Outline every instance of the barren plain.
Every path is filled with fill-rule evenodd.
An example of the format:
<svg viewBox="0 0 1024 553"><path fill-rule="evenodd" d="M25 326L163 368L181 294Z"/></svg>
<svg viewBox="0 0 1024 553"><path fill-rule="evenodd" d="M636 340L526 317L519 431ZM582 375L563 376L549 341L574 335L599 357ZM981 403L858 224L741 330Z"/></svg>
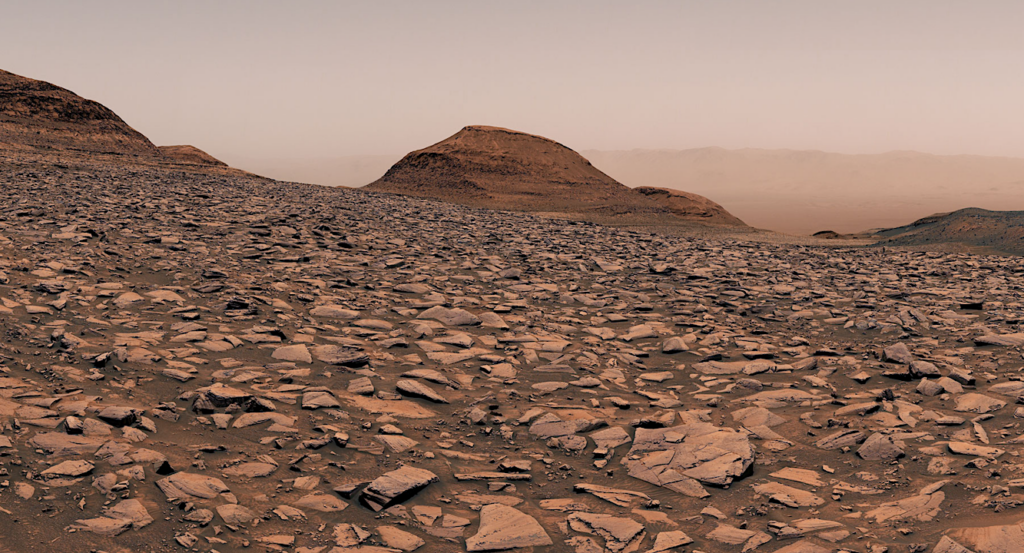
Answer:
<svg viewBox="0 0 1024 553"><path fill-rule="evenodd" d="M376 193L277 182L211 168L107 161L95 156L66 156L59 161L25 152L4 154L0 176L5 191L0 228L0 532L9 551L537 551L1019 552L1024 480L1021 439L1021 295L1024 266L1020 258L762 243L673 236Z"/></svg>
<svg viewBox="0 0 1024 553"><path fill-rule="evenodd" d="M898 553L1012 553L1022 551L1024 488L1024 356L1024 259L945 251L912 251L951 240L1003 250L1020 215L967 210L922 221L877 238L784 236L748 227L711 200L687 193L627 189L557 142L498 128L468 127L450 139L410 154L372 188L411 195L273 181L233 169L192 146L157 147L107 109L51 84L0 72L0 467L0 551L394 553L403 551Z"/></svg>

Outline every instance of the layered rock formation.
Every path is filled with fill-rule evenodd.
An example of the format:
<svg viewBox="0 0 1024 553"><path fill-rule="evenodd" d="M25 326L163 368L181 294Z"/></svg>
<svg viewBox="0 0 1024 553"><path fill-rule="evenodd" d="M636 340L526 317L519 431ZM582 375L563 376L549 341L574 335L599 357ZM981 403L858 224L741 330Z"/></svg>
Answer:
<svg viewBox="0 0 1024 553"><path fill-rule="evenodd" d="M1024 211L992 211L975 208L967 208L948 213L937 214L917 220L909 225L878 231L877 235L885 240L883 245L952 249L988 253L1024 255Z"/></svg>
<svg viewBox="0 0 1024 553"><path fill-rule="evenodd" d="M710 224L734 226L746 226L744 222L730 213L722 206L700 195L673 189L642 186L633 189L658 202L658 203L668 209L675 215L682 218L698 220Z"/></svg>
<svg viewBox="0 0 1024 553"><path fill-rule="evenodd" d="M189 145L177 145L175 146L161 146L157 148L165 158L175 161L179 163L188 164L212 166L227 167L225 163L217 159L200 149Z"/></svg>
<svg viewBox="0 0 1024 553"><path fill-rule="evenodd" d="M594 167L590 162L568 147L547 138L502 128L485 126L468 126L449 138L426 148L412 152L390 168L382 178L366 186L366 190L397 193L492 209L578 214L598 216L626 217L651 223L707 222L709 213L717 214L716 222L724 224L743 224L713 203L693 194L684 197L706 208L695 210L682 209L677 199L673 205L625 186Z"/></svg>
<svg viewBox="0 0 1024 553"><path fill-rule="evenodd" d="M147 138L126 123L112 111L99 103L81 97L68 90L49 83L20 76L0 70L0 148L43 150L64 150L144 156L159 156L160 152Z"/></svg>
<svg viewBox="0 0 1024 553"><path fill-rule="evenodd" d="M20 76L0 69L0 151L16 154L83 159L99 159L95 156L128 156L138 162L161 163L227 168L226 164L194 146L185 145L156 147L149 139L129 125L114 112L98 102L86 99L68 90L50 83Z"/></svg>

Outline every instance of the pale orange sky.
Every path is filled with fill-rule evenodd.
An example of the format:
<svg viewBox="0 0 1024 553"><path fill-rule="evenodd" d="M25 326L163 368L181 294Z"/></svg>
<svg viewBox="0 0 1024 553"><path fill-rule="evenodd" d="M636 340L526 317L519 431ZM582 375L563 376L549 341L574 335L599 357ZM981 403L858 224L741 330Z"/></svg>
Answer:
<svg viewBox="0 0 1024 553"><path fill-rule="evenodd" d="M690 148L703 146L814 149L858 154L908 149L942 154L965 153L1024 157L1024 51L1024 2L875 1L571 2L284 2L232 1L202 2L66 1L8 3L0 11L0 68L52 82L107 105L158 144L192 143L227 161L255 158L297 159L376 154L400 154L441 140L468 123L498 125L551 137L575 149Z"/></svg>

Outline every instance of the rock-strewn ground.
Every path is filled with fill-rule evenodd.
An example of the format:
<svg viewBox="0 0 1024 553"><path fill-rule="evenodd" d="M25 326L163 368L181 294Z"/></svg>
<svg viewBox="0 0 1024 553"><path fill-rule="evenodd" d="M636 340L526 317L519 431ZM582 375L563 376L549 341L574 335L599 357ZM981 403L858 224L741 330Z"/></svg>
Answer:
<svg viewBox="0 0 1024 553"><path fill-rule="evenodd" d="M0 472L0 551L489 551L520 547L522 551L1021 552L1024 505L1021 424L1024 261L1005 258L690 239L369 193L140 166L116 168L8 158L0 167Z"/></svg>

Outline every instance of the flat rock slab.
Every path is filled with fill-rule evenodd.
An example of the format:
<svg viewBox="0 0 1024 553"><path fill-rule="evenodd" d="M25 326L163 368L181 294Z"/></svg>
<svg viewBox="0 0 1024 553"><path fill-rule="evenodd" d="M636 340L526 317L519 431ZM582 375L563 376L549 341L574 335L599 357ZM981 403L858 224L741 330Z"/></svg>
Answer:
<svg viewBox="0 0 1024 553"><path fill-rule="evenodd" d="M232 387L227 386L222 383L216 383L205 390L204 395L217 407L226 407L233 404L240 404L252 397L251 393Z"/></svg>
<svg viewBox="0 0 1024 553"><path fill-rule="evenodd" d="M979 345L992 345L1014 347L1024 345L1024 333L1011 333L1013 334L993 335L986 335L975 338L975 343Z"/></svg>
<svg viewBox="0 0 1024 553"><path fill-rule="evenodd" d="M607 487L591 484L579 483L574 485L573 489L578 493L588 493L621 507L630 507L634 501L639 499L649 502L651 498L647 495L641 492Z"/></svg>
<svg viewBox="0 0 1024 553"><path fill-rule="evenodd" d="M427 470L406 466L399 469L386 473L374 480L364 488L359 500L365 505L375 511L379 511L392 505L403 501L411 497L430 484L439 481L437 475Z"/></svg>
<svg viewBox="0 0 1024 553"><path fill-rule="evenodd" d="M341 511L347 508L348 504L335 496L321 493L315 493L306 495L291 502L295 506L320 512L327 513L331 513Z"/></svg>
<svg viewBox="0 0 1024 553"><path fill-rule="evenodd" d="M366 353L341 346L333 345L324 345L312 348L312 355L319 361L332 365L354 368L362 367L369 364L370 358Z"/></svg>
<svg viewBox="0 0 1024 553"><path fill-rule="evenodd" d="M815 446L821 449L828 450L833 450L845 447L852 447L865 441L868 436L863 432L855 430L842 430L822 438L815 442Z"/></svg>
<svg viewBox="0 0 1024 553"><path fill-rule="evenodd" d="M885 503L865 514L866 518L874 518L877 523L882 523L888 521L911 521L926 522L931 520L939 514L945 495L941 489L947 481L943 480L925 487L916 495L892 502Z"/></svg>
<svg viewBox="0 0 1024 553"><path fill-rule="evenodd" d="M570 526L574 531L595 534L605 539L605 547L612 552L617 552L629 549L643 541L646 534L644 525L630 518L602 514L588 513L572 513L567 520Z"/></svg>
<svg viewBox="0 0 1024 553"><path fill-rule="evenodd" d="M1024 522L1014 524L987 526L988 527L957 528L950 531L946 549L942 550L937 546L936 553L963 553L963 549L957 549L956 546L965 547L955 542L951 544L952 538L979 553L1013 553L1021 550L1024 543ZM944 545L941 541L939 545Z"/></svg>
<svg viewBox="0 0 1024 553"><path fill-rule="evenodd" d="M832 549L821 546L809 540L801 540L776 550L775 553L831 553Z"/></svg>
<svg viewBox="0 0 1024 553"><path fill-rule="evenodd" d="M230 489L219 479L212 477L193 473L179 472L157 481L157 485L169 499L185 499L190 498L212 499Z"/></svg>
<svg viewBox="0 0 1024 553"><path fill-rule="evenodd" d="M420 442L404 436L390 435L380 435L374 437L375 440L381 443L391 451L395 453L402 453L417 446Z"/></svg>
<svg viewBox="0 0 1024 553"><path fill-rule="evenodd" d="M656 537L651 549L648 553L660 553L694 542L688 535L681 531L666 531L659 533Z"/></svg>
<svg viewBox="0 0 1024 553"><path fill-rule="evenodd" d="M103 517L76 520L70 528L80 531L85 531L105 536L112 537L117 536L131 529L133 524L131 520L121 518Z"/></svg>
<svg viewBox="0 0 1024 553"><path fill-rule="evenodd" d="M880 433L874 433L865 440L858 449L857 453L862 459L876 461L891 461L903 457L905 453L901 445L889 435L884 435Z"/></svg>
<svg viewBox="0 0 1024 553"><path fill-rule="evenodd" d="M272 358L285 361L290 361L304 363L312 363L312 357L306 346L301 344L280 347L274 350L272 354Z"/></svg>
<svg viewBox="0 0 1024 553"><path fill-rule="evenodd" d="M415 380L402 379L396 385L396 389L402 394L411 397L426 399L436 403L446 404L450 402L426 385Z"/></svg>
<svg viewBox="0 0 1024 553"><path fill-rule="evenodd" d="M589 434L589 438L592 439L599 448L614 448L632 441L631 436L621 427L615 426L601 430Z"/></svg>
<svg viewBox="0 0 1024 553"><path fill-rule="evenodd" d="M137 499L125 499L114 505L103 509L102 514L105 516L117 519L128 520L132 523L132 528L138 529L146 526L153 522L154 520L145 507L142 502Z"/></svg>
<svg viewBox="0 0 1024 553"><path fill-rule="evenodd" d="M1002 455L1005 451L998 448L984 446L966 442L949 442L947 446L950 452L961 455L967 455L995 459Z"/></svg>
<svg viewBox="0 0 1024 553"><path fill-rule="evenodd" d="M481 319L465 310L457 308L451 309L439 306L435 306L422 312L418 317L422 319L433 319L449 326L472 326L481 324Z"/></svg>
<svg viewBox="0 0 1024 553"><path fill-rule="evenodd" d="M697 482L718 486L726 486L746 474L754 462L755 454L747 434L705 423L695 423L688 425L657 429L637 428L628 458L624 463L628 466L630 476L692 496L703 497L706 493Z"/></svg>
<svg viewBox="0 0 1024 553"><path fill-rule="evenodd" d="M882 361L905 364L910 364L915 360L914 356L906 345L902 343L898 343L885 347L883 350Z"/></svg>
<svg viewBox="0 0 1024 553"><path fill-rule="evenodd" d="M225 523L231 525L237 525L248 524L258 516L250 510L242 506L234 504L226 504L217 506L216 510L218 514Z"/></svg>
<svg viewBox="0 0 1024 553"><path fill-rule="evenodd" d="M274 473L278 469L278 465L270 463L260 462L246 462L224 469L223 473L229 476L249 478L259 478L266 477Z"/></svg>
<svg viewBox="0 0 1024 553"><path fill-rule="evenodd" d="M70 477L84 476L91 473L95 466L93 463L82 460L75 460L73 461L66 461L45 470L40 474L45 478Z"/></svg>
<svg viewBox="0 0 1024 553"><path fill-rule="evenodd" d="M815 494L789 486L774 482L754 485L753 488L757 494L766 496L772 501L794 508L813 507L821 505L826 501Z"/></svg>
<svg viewBox="0 0 1024 553"><path fill-rule="evenodd" d="M271 422L285 426L290 426L294 425L296 421L296 417L292 417L282 414L274 412L254 412L250 413L245 413L237 417L232 424L232 428L243 428L260 424Z"/></svg>
<svg viewBox="0 0 1024 553"><path fill-rule="evenodd" d="M302 409L308 409L331 408L340 407L340 402L330 392L322 391L305 392L302 397Z"/></svg>
<svg viewBox="0 0 1024 553"><path fill-rule="evenodd" d="M948 536L943 536L932 551L932 553L974 553L976 552L962 545ZM1012 549L1002 549L1000 553L1012 551Z"/></svg>
<svg viewBox="0 0 1024 553"><path fill-rule="evenodd" d="M408 552L414 551L426 543L423 539L411 533L393 526L384 525L377 527L377 531L380 535L382 540L386 546Z"/></svg>
<svg viewBox="0 0 1024 553"><path fill-rule="evenodd" d="M826 483L820 479L819 473L811 470L788 467L774 472L770 474L771 477L789 480L812 486L819 487L826 485Z"/></svg>
<svg viewBox="0 0 1024 553"><path fill-rule="evenodd" d="M477 533L466 540L467 551L495 551L526 547L545 546L553 544L552 540L536 519L512 507L500 504L490 504L482 507L480 511L480 525Z"/></svg>
<svg viewBox="0 0 1024 553"><path fill-rule="evenodd" d="M707 534L707 538L715 541L729 545L741 545L754 536L756 532L749 530L738 528L729 524L719 523L716 528Z"/></svg>
<svg viewBox="0 0 1024 553"><path fill-rule="evenodd" d="M323 305L315 307L310 310L310 314L315 317L319 317L344 320L353 320L360 317L360 313L354 310L348 309L342 306L336 305Z"/></svg>
<svg viewBox="0 0 1024 553"><path fill-rule="evenodd" d="M785 423L786 419L762 407L748 407L732 412L731 415L734 421L746 427L764 426L771 427L778 426Z"/></svg>
<svg viewBox="0 0 1024 553"><path fill-rule="evenodd" d="M957 397L955 404L955 410L959 412L970 412L984 414L999 410L1006 405L1005 401L1000 400L976 393L968 393Z"/></svg>
<svg viewBox="0 0 1024 553"><path fill-rule="evenodd" d="M480 507L491 504L499 504L514 507L523 503L523 499L517 497L505 495L483 495L474 493L458 494L456 498L460 503L464 503L468 505L472 508L476 507Z"/></svg>

